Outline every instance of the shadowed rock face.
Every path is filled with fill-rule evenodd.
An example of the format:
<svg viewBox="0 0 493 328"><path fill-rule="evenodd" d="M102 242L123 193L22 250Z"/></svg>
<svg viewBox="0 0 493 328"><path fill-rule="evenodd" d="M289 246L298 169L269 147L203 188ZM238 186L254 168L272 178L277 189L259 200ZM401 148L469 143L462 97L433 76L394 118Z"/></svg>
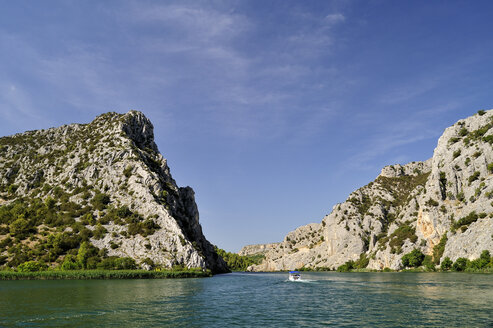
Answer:
<svg viewBox="0 0 493 328"><path fill-rule="evenodd" d="M414 162L404 165L392 165L385 167L374 181L350 194L346 201L333 207L332 212L323 218L322 223L303 226L288 234L283 241L268 251L264 262L251 268L256 271L288 270L303 267L326 267L334 269L349 260L368 259L368 268L377 269L389 268L398 269L402 266L401 261L402 256L416 248L428 255L433 255L433 249L444 236L448 237L441 259L447 256L454 261L459 257L478 258L482 250L493 251L493 171L493 151L493 109L459 121L445 130L439 141L432 158L424 162ZM477 219L471 223L462 225L460 220L473 212L477 213Z"/></svg>
<svg viewBox="0 0 493 328"><path fill-rule="evenodd" d="M216 272L227 272L227 266L204 236L199 221L199 214L194 198L194 192L190 187L179 188L172 177L168 166L154 142L153 125L141 112L131 111L125 114L109 113L101 115L89 124L73 124L46 130L31 131L0 139L0 205L6 205L23 197L45 201L49 196L56 199L58 206L89 207L84 214L90 213L94 217L88 222L80 216L72 215L74 220L91 231L102 230L103 234L93 234L89 241L96 247L107 252L108 256L132 257L145 268L144 260L149 259L155 263L167 267L175 265L206 268ZM72 227L61 222L58 227L41 223L37 231L46 231L38 237L40 241L55 230L72 231ZM109 195L110 203L100 209L93 204L97 194ZM6 253L4 249L0 249L0 253Z"/></svg>

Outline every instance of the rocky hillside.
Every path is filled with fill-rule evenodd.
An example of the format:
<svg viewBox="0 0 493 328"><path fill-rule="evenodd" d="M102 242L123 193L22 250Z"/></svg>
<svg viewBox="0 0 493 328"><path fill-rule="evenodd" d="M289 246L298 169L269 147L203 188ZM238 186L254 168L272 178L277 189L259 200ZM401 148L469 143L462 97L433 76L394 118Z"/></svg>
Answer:
<svg viewBox="0 0 493 328"><path fill-rule="evenodd" d="M90 124L73 124L45 130L31 131L7 137L0 138L0 265L14 267L28 260L37 260L53 266L62 262L67 255L76 255L81 244L93 252L93 265L107 257L131 257L142 267L159 266L168 268L177 265L210 269L215 272L227 271L225 263L216 253L213 246L203 236L193 190L189 187L182 188L177 186L170 173L166 161L159 152L154 140L152 124L141 112L132 111L125 114L109 113L99 116Z"/></svg>
<svg viewBox="0 0 493 328"><path fill-rule="evenodd" d="M249 245L242 247L242 248L238 253L238 255L242 256L263 255L272 249L278 246L280 244L278 243L269 243L267 244L261 244Z"/></svg>
<svg viewBox="0 0 493 328"><path fill-rule="evenodd" d="M250 269L258 271L288 270L301 267L334 269L350 260L356 261L359 266L374 269L398 269L402 267L401 259L403 255L417 249L430 256L437 265L447 256L453 261L460 257L479 258L482 250L493 251L493 150L493 110L482 111L447 128L439 140L432 158L424 162L413 162L406 165L393 165L385 167L374 181L350 194L346 201L333 207L332 212L319 223L303 226L289 233L280 244L268 251L264 262Z"/></svg>

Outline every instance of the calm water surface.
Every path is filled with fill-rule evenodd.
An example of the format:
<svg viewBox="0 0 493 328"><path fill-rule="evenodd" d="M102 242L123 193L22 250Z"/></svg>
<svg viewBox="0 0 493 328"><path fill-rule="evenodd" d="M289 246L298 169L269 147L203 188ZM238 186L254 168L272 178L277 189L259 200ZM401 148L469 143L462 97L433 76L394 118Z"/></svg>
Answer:
<svg viewBox="0 0 493 328"><path fill-rule="evenodd" d="M233 273L210 278L165 280L25 281L0 281L0 326L115 327L294 327L356 326L391 327L417 326L440 327L493 327L493 275L441 273L306 273L302 275L304 282L286 282L287 273Z"/></svg>

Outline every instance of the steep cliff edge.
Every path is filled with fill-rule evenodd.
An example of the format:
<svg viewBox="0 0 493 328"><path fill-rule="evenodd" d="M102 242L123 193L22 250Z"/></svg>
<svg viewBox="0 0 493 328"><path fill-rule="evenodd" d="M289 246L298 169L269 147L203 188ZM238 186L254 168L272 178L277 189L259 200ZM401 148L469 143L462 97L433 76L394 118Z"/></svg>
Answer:
<svg viewBox="0 0 493 328"><path fill-rule="evenodd" d="M392 165L385 167L374 181L350 194L346 201L333 207L332 212L320 222L303 226L288 234L281 243L267 252L265 260L261 264L250 268L255 271L270 271L322 267L334 269L349 260L356 261L371 269L398 269L402 267L401 257L415 248L432 257L436 265L447 256L454 260L460 257L479 258L482 250L493 251L493 163L493 110L482 111L447 128L439 139L432 158L424 162L413 162L406 165Z"/></svg>
<svg viewBox="0 0 493 328"><path fill-rule="evenodd" d="M16 266L27 260L37 260L49 263L61 262L67 254L76 254L81 242L89 242L99 250L99 259L107 256L130 257L143 267L155 266L170 267L178 265L211 269L214 273L227 271L226 265L203 235L199 220L199 215L192 188L179 188L171 175L166 161L159 152L154 140L153 125L141 112L131 111L125 114L109 113L101 115L89 124L73 124L45 130L31 131L7 137L0 138L0 249L1 265Z"/></svg>

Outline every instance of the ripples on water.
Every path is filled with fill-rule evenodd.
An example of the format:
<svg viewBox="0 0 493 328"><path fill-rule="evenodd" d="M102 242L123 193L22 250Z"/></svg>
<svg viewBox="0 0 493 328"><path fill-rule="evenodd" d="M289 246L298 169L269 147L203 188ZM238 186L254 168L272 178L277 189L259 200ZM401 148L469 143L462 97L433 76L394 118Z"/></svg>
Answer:
<svg viewBox="0 0 493 328"><path fill-rule="evenodd" d="M106 326L129 327L304 327L346 326L401 327L408 326L447 327L493 327L493 275L441 273L302 273L302 282L289 282L285 273L236 273L198 279L154 280L38 281L0 281L0 326L46 326L95 327Z"/></svg>

